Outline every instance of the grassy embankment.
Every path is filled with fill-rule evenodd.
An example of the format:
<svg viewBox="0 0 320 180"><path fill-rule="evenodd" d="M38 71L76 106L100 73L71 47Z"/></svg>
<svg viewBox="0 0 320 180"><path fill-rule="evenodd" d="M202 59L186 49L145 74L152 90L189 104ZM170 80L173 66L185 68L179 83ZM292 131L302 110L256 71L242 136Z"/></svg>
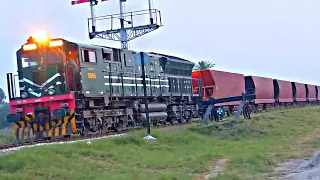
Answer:
<svg viewBox="0 0 320 180"><path fill-rule="evenodd" d="M253 115L251 120L240 121L235 124L228 122L221 123L204 128L193 127L173 132L162 132L153 130L153 135L158 139L150 142L143 141L144 132L136 132L132 136L118 139L93 141L90 145L84 142L72 144L54 145L43 147L27 148L15 153L0 157L0 179L92 179L114 179L118 180L125 179L193 179L203 177L203 173L210 173L216 161L222 158L228 159L223 173L218 175L216 179L256 179L262 175L271 171L280 162L284 159L309 155L316 148L320 147L319 135L313 134L320 126L320 107L309 107L299 109L283 110Z"/></svg>
<svg viewBox="0 0 320 180"><path fill-rule="evenodd" d="M16 143L16 140L14 135L13 132L0 132L0 145L3 144Z"/></svg>

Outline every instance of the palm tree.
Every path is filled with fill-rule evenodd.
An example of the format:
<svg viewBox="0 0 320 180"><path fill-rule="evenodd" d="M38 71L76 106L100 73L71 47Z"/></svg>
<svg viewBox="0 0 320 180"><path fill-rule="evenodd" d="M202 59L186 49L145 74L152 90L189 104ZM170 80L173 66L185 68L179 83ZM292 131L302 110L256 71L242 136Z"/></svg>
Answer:
<svg viewBox="0 0 320 180"><path fill-rule="evenodd" d="M215 66L215 64L211 62L207 61L200 61L194 66L194 70L202 70L209 69Z"/></svg>

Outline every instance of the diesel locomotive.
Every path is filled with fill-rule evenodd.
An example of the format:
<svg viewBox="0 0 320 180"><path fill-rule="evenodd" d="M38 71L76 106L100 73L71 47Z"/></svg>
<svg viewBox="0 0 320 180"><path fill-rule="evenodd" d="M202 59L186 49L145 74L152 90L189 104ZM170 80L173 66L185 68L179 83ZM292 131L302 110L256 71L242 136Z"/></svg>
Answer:
<svg viewBox="0 0 320 180"><path fill-rule="evenodd" d="M144 96L141 60L141 56L139 52L102 46L76 43L60 38L52 38L46 33L40 33L29 38L16 53L18 70L16 75L12 73L7 73L7 80L11 112L7 117L8 122L13 122L14 132L18 140L22 140L67 137L73 134L79 134L83 136L94 133L103 133L109 131L118 131L145 126L146 120L146 107L143 100ZM172 56L150 52L143 55L145 67L148 106L151 125L189 121L192 117L198 117L197 95L192 93L192 79L191 75L194 63L184 59ZM16 91L16 77L18 78L19 87Z"/></svg>

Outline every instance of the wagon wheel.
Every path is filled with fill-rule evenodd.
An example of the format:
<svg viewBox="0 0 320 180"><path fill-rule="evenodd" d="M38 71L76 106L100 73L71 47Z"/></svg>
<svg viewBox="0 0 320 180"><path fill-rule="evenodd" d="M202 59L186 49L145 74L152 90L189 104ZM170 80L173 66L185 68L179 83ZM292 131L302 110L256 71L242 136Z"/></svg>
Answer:
<svg viewBox="0 0 320 180"><path fill-rule="evenodd" d="M186 119L187 122L190 122L192 120L193 116L193 112L191 111L187 111L187 115L188 115Z"/></svg>
<svg viewBox="0 0 320 180"><path fill-rule="evenodd" d="M230 117L231 113L229 108L226 112L227 113L227 117Z"/></svg>
<svg viewBox="0 0 320 180"><path fill-rule="evenodd" d="M243 108L243 114L245 119L251 119L250 110L248 104L246 104Z"/></svg>

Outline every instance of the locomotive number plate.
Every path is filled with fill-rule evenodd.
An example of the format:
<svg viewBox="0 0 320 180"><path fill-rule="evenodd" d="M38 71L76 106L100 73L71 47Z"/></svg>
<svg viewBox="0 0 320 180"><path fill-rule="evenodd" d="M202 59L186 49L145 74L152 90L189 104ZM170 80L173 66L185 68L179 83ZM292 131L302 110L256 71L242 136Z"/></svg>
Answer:
<svg viewBox="0 0 320 180"><path fill-rule="evenodd" d="M96 79L96 73L88 73L88 78L91 79Z"/></svg>

